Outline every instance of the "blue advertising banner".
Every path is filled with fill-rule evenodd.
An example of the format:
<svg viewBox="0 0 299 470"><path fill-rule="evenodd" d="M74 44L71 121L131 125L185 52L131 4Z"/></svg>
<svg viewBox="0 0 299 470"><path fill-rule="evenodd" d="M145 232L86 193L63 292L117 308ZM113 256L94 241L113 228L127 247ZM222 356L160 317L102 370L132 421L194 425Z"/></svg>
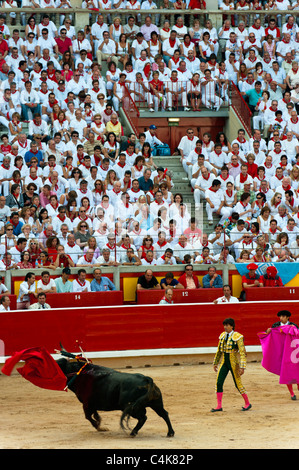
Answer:
<svg viewBox="0 0 299 470"><path fill-rule="evenodd" d="M268 266L275 266L282 281L284 285L291 281L299 272L299 263L295 262L294 263L290 262L282 263L274 263L268 262L270 263L257 263L258 267L257 272L260 275L264 275ZM248 271L247 267L247 263L236 263L235 266L241 276L247 273Z"/></svg>

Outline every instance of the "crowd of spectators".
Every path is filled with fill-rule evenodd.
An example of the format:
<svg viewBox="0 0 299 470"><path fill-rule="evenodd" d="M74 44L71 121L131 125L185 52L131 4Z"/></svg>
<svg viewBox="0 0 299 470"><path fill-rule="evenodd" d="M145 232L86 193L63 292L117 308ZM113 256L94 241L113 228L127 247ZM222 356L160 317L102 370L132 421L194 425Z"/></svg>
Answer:
<svg viewBox="0 0 299 470"><path fill-rule="evenodd" d="M68 14L63 15L58 29L45 12L41 24L36 24L34 15L29 17L24 36L10 24L14 21L13 13L0 17L0 119L2 127L0 180L2 189L0 199L0 271L14 268L33 269L79 268L124 265L208 264L231 262L295 261L299 255L298 201L299 173L299 130L296 95L299 91L296 66L299 40L299 31L294 15L268 16L268 23L262 25L258 13L251 27L240 15L224 18L223 26L217 32L208 16L203 28L198 17L186 26L182 16L177 16L172 27L168 18L161 24L149 14L141 25L137 14L131 14L138 1L117 5L130 10L126 24L122 24L119 17L111 17L107 24L102 14L97 15L96 22L77 32ZM242 128L231 143L222 132L213 141L208 132L199 140L191 127L177 147L198 206L204 200L209 223L215 227L210 235L206 234L177 191L166 168L156 166L153 156L153 147L162 143L157 136L157 128L153 124L145 133L125 135L119 112L126 87L138 102L143 98L152 110L172 108L180 103L186 111L200 109L203 105L215 109L229 99L227 85L233 81L253 112L252 138L248 139ZM168 87L169 83L181 84L183 92ZM87 1L85 7L93 10L99 6ZM109 70L103 74L103 63Z"/></svg>

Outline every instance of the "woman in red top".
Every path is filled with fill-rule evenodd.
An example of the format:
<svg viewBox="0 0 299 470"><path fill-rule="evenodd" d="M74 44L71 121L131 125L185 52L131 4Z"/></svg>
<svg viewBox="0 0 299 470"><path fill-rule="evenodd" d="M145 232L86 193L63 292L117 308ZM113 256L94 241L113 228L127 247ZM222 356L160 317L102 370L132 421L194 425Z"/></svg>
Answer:
<svg viewBox="0 0 299 470"><path fill-rule="evenodd" d="M255 159L254 155L252 154L248 154L246 158L247 161L248 173L252 178L258 177L257 176L258 165L254 163Z"/></svg>
<svg viewBox="0 0 299 470"><path fill-rule="evenodd" d="M204 10L206 9L206 2L203 0L190 0L189 7L187 8L191 10L195 9L199 9Z"/></svg>
<svg viewBox="0 0 299 470"><path fill-rule="evenodd" d="M46 246L49 259L51 262L52 263L55 258L56 260L57 252L57 246L59 245L59 241L58 237L54 236L52 236L48 238L46 242Z"/></svg>
<svg viewBox="0 0 299 470"><path fill-rule="evenodd" d="M153 251L154 255L154 259L155 257L156 259L155 252L153 245L153 239L150 237L148 236L144 238L141 246L140 247L138 251L138 255L140 260L146 258L146 252L149 250Z"/></svg>
<svg viewBox="0 0 299 470"><path fill-rule="evenodd" d="M49 259L48 254L46 251L42 251L39 258L38 263L38 268L42 268L47 267L47 269L51 269L55 270L56 268L53 264L51 260Z"/></svg>
<svg viewBox="0 0 299 470"><path fill-rule="evenodd" d="M164 83L160 80L159 79L159 72L155 71L154 73L153 71L153 78L149 83L150 88L149 105L149 109L150 111L154 111L153 106L155 107L155 111L158 111L159 105L161 102L161 108L165 110Z"/></svg>

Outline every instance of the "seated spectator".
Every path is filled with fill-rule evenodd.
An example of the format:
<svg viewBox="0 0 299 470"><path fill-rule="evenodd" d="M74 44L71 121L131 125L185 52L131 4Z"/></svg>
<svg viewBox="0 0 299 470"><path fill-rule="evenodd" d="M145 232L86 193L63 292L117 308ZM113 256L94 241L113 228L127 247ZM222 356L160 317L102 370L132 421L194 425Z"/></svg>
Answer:
<svg viewBox="0 0 299 470"><path fill-rule="evenodd" d="M44 292L40 292L37 296L37 302L30 305L29 308L30 310L43 309L49 309L51 308L49 304L47 303L46 302L46 295Z"/></svg>
<svg viewBox="0 0 299 470"><path fill-rule="evenodd" d="M32 263L30 253L26 250L21 253L21 259L19 263L17 263L18 270L19 269L28 269L26 270L34 269L36 264Z"/></svg>
<svg viewBox="0 0 299 470"><path fill-rule="evenodd" d="M259 268L258 267L255 263L251 263L247 265L248 272L242 276L242 287L243 289L241 293L240 299L242 300L246 300L246 298L245 289L253 287L263 287L262 279L261 276L255 271Z"/></svg>
<svg viewBox="0 0 299 470"><path fill-rule="evenodd" d="M175 258L173 255L173 251L171 248L167 248L165 251L165 253L157 259L157 265L176 265L177 263Z"/></svg>
<svg viewBox="0 0 299 470"><path fill-rule="evenodd" d="M71 275L71 270L67 267L62 270L62 272L61 277L55 279L56 291L58 293L65 293L72 292L73 290L72 282L69 279L70 273Z"/></svg>
<svg viewBox="0 0 299 470"><path fill-rule="evenodd" d="M147 250L145 254L145 258L142 258L141 260L141 264L146 266L149 265L156 265L157 263L156 259L154 259L154 254L152 250Z"/></svg>
<svg viewBox="0 0 299 470"><path fill-rule="evenodd" d="M58 245L57 248L57 253L56 258L53 264L55 267L56 268L68 268L73 267L76 265L75 264L70 256L65 253L65 249L63 245Z"/></svg>
<svg viewBox="0 0 299 470"><path fill-rule="evenodd" d="M27 242L26 238L22 237L20 238L18 238L16 244L13 248L10 249L10 252L12 256L14 262L19 263L21 262L21 257L23 252L26 250Z"/></svg>
<svg viewBox="0 0 299 470"><path fill-rule="evenodd" d="M264 287L283 287L283 283L279 275L278 274L277 268L274 266L268 266L266 270L266 273L262 276L261 277L261 283L262 281Z"/></svg>
<svg viewBox="0 0 299 470"><path fill-rule="evenodd" d="M37 283L37 293L38 295L41 291L42 292L46 294L51 293L56 293L56 287L55 282L54 280L50 278L50 274L49 271L43 271L41 274L41 278Z"/></svg>
<svg viewBox="0 0 299 470"><path fill-rule="evenodd" d="M135 265L140 265L142 264L140 260L136 254L134 253L134 249L132 248L128 248L125 255L123 255L122 260L122 265L126 266Z"/></svg>
<svg viewBox="0 0 299 470"><path fill-rule="evenodd" d="M10 311L10 303L11 305L10 297L7 295L3 295L0 300L0 310L1 312Z"/></svg>
<svg viewBox="0 0 299 470"><path fill-rule="evenodd" d="M185 266L185 270L184 274L179 277L178 282L182 285L184 289L194 289L201 288L201 286L197 277L194 273L193 271L193 267L190 263Z"/></svg>
<svg viewBox="0 0 299 470"><path fill-rule="evenodd" d="M79 267L87 266L89 267L93 267L97 265L96 259L94 255L95 254L94 250L89 248L86 252L86 254L80 257L77 262L76 266Z"/></svg>
<svg viewBox="0 0 299 470"><path fill-rule="evenodd" d="M231 295L231 287L228 285L224 285L223 288L223 296L218 298L213 301L214 304L231 303L237 303L239 302L238 298L235 297Z"/></svg>
<svg viewBox="0 0 299 470"><path fill-rule="evenodd" d="M207 274L203 277L202 282L203 288L218 288L223 287L223 283L222 279L220 275L216 273L216 267L211 265L208 269L208 274Z"/></svg>
<svg viewBox="0 0 299 470"><path fill-rule="evenodd" d="M26 309L29 307L30 303L30 296L31 294L37 297L36 289L35 274L32 272L28 272L25 277L24 281L20 284L19 292L17 302L17 308L20 309Z"/></svg>
<svg viewBox="0 0 299 470"><path fill-rule="evenodd" d="M9 294L8 288L5 286L4 281L4 277L2 276L0 276L0 295L4 293Z"/></svg>
<svg viewBox="0 0 299 470"><path fill-rule="evenodd" d="M91 291L93 292L112 291L116 290L116 288L112 281L107 277L106 276L102 276L102 272L100 268L96 268L93 272L94 279L91 282Z"/></svg>
<svg viewBox="0 0 299 470"><path fill-rule="evenodd" d="M90 292L91 290L90 283L91 282L86 279L86 274L87 276L86 270L81 268L82 269L79 269L77 274L77 278L74 279L73 284L73 292Z"/></svg>
<svg viewBox="0 0 299 470"><path fill-rule="evenodd" d="M161 279L160 284L162 289L166 289L167 287L171 287L172 289L176 288L177 289L183 289L184 287L183 285L179 283L177 279L174 278L174 274L171 272L167 272L165 276L165 278Z"/></svg>
<svg viewBox="0 0 299 470"><path fill-rule="evenodd" d="M160 305L164 305L173 304L174 303L172 299L173 295L173 289L171 287L167 287L165 290L165 294L164 295L160 301L159 303Z"/></svg>
<svg viewBox="0 0 299 470"><path fill-rule="evenodd" d="M37 268L45 268L55 270L56 268L53 263L51 258L49 258L48 254L46 251L42 251L39 256L37 266Z"/></svg>
<svg viewBox="0 0 299 470"><path fill-rule="evenodd" d="M137 281L137 290L152 289L161 289L161 287L158 281L154 275L153 276L153 272L151 269L147 269L143 275L139 276L139 277Z"/></svg>

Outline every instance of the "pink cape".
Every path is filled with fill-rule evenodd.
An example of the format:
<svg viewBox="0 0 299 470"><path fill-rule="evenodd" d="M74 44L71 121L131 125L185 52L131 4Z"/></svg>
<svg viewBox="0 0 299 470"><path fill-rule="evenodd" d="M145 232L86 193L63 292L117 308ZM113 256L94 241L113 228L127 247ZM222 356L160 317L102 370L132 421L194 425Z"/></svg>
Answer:
<svg viewBox="0 0 299 470"><path fill-rule="evenodd" d="M25 361L25 365L16 370L27 380L39 387L51 390L64 390L67 384L67 379L58 365L49 353L42 347L36 347L27 349L17 352L7 360L1 370L2 373L9 376L12 372L15 365L20 361Z"/></svg>
<svg viewBox="0 0 299 470"><path fill-rule="evenodd" d="M299 384L299 331L294 325L285 325L272 329L269 334L263 333L258 333L259 338L262 347L263 357L261 364L266 370L280 377L279 382L281 384Z"/></svg>

